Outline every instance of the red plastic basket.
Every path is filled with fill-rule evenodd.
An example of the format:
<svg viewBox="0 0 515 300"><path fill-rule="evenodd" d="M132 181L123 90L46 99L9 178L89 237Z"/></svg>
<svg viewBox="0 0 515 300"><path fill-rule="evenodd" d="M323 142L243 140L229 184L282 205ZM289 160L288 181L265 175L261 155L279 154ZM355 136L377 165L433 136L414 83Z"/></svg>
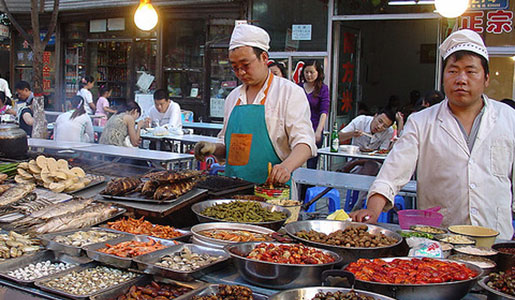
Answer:
<svg viewBox="0 0 515 300"><path fill-rule="evenodd" d="M398 211L398 218L401 229L409 229L413 225L426 225L431 226L440 227L443 219L443 215L437 212L441 207L431 208L426 210L422 210L410 209Z"/></svg>

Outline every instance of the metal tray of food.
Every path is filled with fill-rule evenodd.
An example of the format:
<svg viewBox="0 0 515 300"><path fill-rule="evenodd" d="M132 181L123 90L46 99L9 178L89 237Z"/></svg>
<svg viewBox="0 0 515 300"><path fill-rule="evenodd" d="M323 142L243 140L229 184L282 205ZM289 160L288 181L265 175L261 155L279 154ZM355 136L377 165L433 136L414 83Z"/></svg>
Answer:
<svg viewBox="0 0 515 300"><path fill-rule="evenodd" d="M123 196L108 195L102 193L100 194L103 198L108 199L120 201L141 202L156 204L168 204L183 200L188 199L198 193L198 189L194 187L193 189L182 195L174 199L166 200L157 200L150 198L145 197L145 196L138 192L132 192L127 194Z"/></svg>
<svg viewBox="0 0 515 300"><path fill-rule="evenodd" d="M111 232L99 227L93 227L91 228L78 229L69 231L53 233L44 234L41 238L42 243L47 249L66 254L72 256L80 256L84 253L82 249L84 246L74 246L56 242L55 239L58 236L65 236L73 234L77 232L85 232L93 230L100 231ZM118 236L108 240L108 241L112 240L117 239L124 236L130 236L130 234L121 232L116 232Z"/></svg>
<svg viewBox="0 0 515 300"><path fill-rule="evenodd" d="M199 289L195 291L187 296L185 295L178 298L176 299L179 300L188 299L188 300L193 298L193 296L205 296L214 295L218 292L220 284L211 284L206 287L202 289ZM253 292L252 295L254 300L268 300L268 296Z"/></svg>
<svg viewBox="0 0 515 300"><path fill-rule="evenodd" d="M515 300L515 296L510 295L497 290L487 285L490 279L489 276L485 276L487 277L482 278L478 283L480 287L484 289L487 293L488 296L488 300Z"/></svg>
<svg viewBox="0 0 515 300"><path fill-rule="evenodd" d="M46 277L58 274L69 270L77 267L81 264L85 264L91 262L91 260L87 258L79 259L69 256L61 254L56 253L52 251L47 250L45 251L38 252L33 255L24 256L19 259L11 261L7 261L0 264L0 277L8 279L18 283L22 285L28 285L33 283L38 280L44 279ZM36 264L39 262L46 261L49 260L53 263L67 263L74 264L77 265L69 269L34 279L30 279L24 280L8 274L11 271L28 266L30 264Z"/></svg>
<svg viewBox="0 0 515 300"><path fill-rule="evenodd" d="M175 228L176 231L182 234L183 235L174 238L164 239L165 238L155 237L150 235L142 234L135 234L110 228L109 228L107 224L104 224L99 226L101 228L106 231L108 231L118 233L134 235L147 236L153 238L166 240L170 240L186 242L189 241L190 237L192 236L192 232L190 230L186 230ZM154 226L156 225L155 223Z"/></svg>
<svg viewBox="0 0 515 300"><path fill-rule="evenodd" d="M209 285L208 284L200 281L196 281L191 283L187 285L183 285L174 281L165 278L157 277L149 275L144 275L146 276L139 277L137 281L133 282L130 284L123 284L116 287L95 295L91 297L90 296L91 300L110 300L117 299L121 296L126 294L130 290L132 286L145 286L153 281L159 284L166 284L179 287L187 287L192 288L192 290L174 299L183 299L184 297L188 297L194 293L198 289L202 289Z"/></svg>
<svg viewBox="0 0 515 300"><path fill-rule="evenodd" d="M395 299L386 296L371 292L360 290L355 290L350 288L334 287L308 287L304 288L292 289L277 293L269 297L269 300L300 300L298 299L309 300L314 299L318 293L326 293L330 292L334 294L334 293L339 292L347 293L351 291L355 291L357 293L361 296L371 297L375 300L393 300Z"/></svg>
<svg viewBox="0 0 515 300"><path fill-rule="evenodd" d="M93 296L101 294L112 289L117 288L121 286L131 286L140 279L143 275L138 276L132 272L127 272L137 276L122 283L102 288L91 293L82 295L72 294L62 290L45 285L45 283L53 279L60 278L66 275L75 271L79 272L85 269L97 267L99 265L96 263L89 263L91 264L84 265L55 275L49 276L43 279L35 281L35 285L42 290L67 297L73 299L80 300L87 299L91 299ZM106 283L111 283L108 281L103 281ZM114 267L109 269L115 269Z"/></svg>
<svg viewBox="0 0 515 300"><path fill-rule="evenodd" d="M70 192L67 194L74 194L90 188L97 185L104 183L106 180L105 176L87 173L86 176L87 179L88 177L91 181L90 183L82 188Z"/></svg>
<svg viewBox="0 0 515 300"><path fill-rule="evenodd" d="M96 261L112 266L122 268L128 268L132 265L133 258L126 257L122 257L101 252L97 250L106 247L106 242L102 242L86 246L83 248L86 252L88 257ZM113 240L109 241L109 244L114 246L122 242L131 241L147 242L150 238L147 236L126 236ZM179 242L155 238L152 239L161 243L166 247L174 246Z"/></svg>
<svg viewBox="0 0 515 300"><path fill-rule="evenodd" d="M197 188L206 189L210 192L222 192L226 190L234 189L242 187L253 187L254 183L238 178L227 177L227 176L210 175L203 180L198 182L196 186Z"/></svg>
<svg viewBox="0 0 515 300"><path fill-rule="evenodd" d="M160 250L136 257L134 260L138 265L138 269L148 274L153 274L177 280L188 281L192 281L201 274L217 269L223 266L230 257L224 250L206 247L190 244L182 244ZM155 264L160 261L162 257L176 253L181 251L186 248L189 249L192 253L203 254L207 254L213 256L221 256L222 258L204 266L202 266L190 271L183 271L157 265Z"/></svg>
<svg viewBox="0 0 515 300"><path fill-rule="evenodd" d="M199 232L214 230L239 230L266 235L276 232L271 229L260 226L248 224L241 223L219 222L213 222L211 223L203 223L195 225L191 228L191 232L193 235L193 243L205 246L218 248L223 249L224 245L238 243L229 240L225 240L217 239L205 236ZM271 242L274 239L270 239Z"/></svg>

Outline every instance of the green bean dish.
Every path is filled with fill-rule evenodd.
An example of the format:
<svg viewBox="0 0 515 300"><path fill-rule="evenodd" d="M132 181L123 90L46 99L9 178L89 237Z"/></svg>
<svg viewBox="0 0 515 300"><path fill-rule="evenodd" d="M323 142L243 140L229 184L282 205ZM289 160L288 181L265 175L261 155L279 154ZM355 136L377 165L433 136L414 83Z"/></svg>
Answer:
<svg viewBox="0 0 515 300"><path fill-rule="evenodd" d="M287 217L285 213L276 211L276 213L268 209L262 207L259 203L248 201L232 201L234 202L218 204L207 208L201 212L202 215L213 218L232 222L255 223L277 221L285 219Z"/></svg>

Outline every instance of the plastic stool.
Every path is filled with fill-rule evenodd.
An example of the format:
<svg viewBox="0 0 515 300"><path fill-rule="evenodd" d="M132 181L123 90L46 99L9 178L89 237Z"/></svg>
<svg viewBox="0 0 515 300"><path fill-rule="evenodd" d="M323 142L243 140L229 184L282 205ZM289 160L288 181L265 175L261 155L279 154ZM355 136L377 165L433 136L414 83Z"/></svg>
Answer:
<svg viewBox="0 0 515 300"><path fill-rule="evenodd" d="M338 190L337 190L333 188L326 194L321 198L329 198L328 209L330 214L331 213L332 213L339 209L340 209L340 198ZM325 187L312 187L307 189L306 194L304 201L304 203L307 203L324 190L327 188ZM315 212L316 207L316 203L314 203L305 211L310 212Z"/></svg>
<svg viewBox="0 0 515 300"><path fill-rule="evenodd" d="M347 190L346 198L344 206L344 210L345 212L349 212L352 210L358 199L359 191L351 190Z"/></svg>
<svg viewBox="0 0 515 300"><path fill-rule="evenodd" d="M380 216L378 218L377 222L380 223L392 223L394 211L394 209L391 209L387 212L381 212ZM403 197L398 195L396 195L394 199L394 205L397 209L398 210L404 210L405 208L405 202ZM365 207L366 209L366 205L365 203Z"/></svg>

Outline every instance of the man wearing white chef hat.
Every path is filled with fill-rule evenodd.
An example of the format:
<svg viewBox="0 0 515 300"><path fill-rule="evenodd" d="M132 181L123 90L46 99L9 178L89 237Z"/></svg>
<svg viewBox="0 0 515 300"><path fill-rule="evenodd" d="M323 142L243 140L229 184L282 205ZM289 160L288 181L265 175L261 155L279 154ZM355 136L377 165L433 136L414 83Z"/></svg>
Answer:
<svg viewBox="0 0 515 300"><path fill-rule="evenodd" d="M442 226L458 224L470 224L492 228L500 232L499 238L511 239L513 234L511 204L514 199L515 141L515 112L509 107L489 98L483 93L489 82L488 52L480 36L472 30L461 30L451 34L440 46L440 51L443 58L443 82L446 99L440 103L410 116L402 136L394 146L368 193L368 208L352 214L353 220L375 222L381 211L391 208L394 197L409 180L415 170L417 171L417 201L419 210L439 206L444 217Z"/></svg>
<svg viewBox="0 0 515 300"><path fill-rule="evenodd" d="M225 175L238 177L260 184L266 181L273 183L285 183L289 181L292 172L306 162L308 158L316 155L315 137L310 121L310 113L309 104L302 88L287 80L273 75L267 68L270 37L267 32L256 26L244 24L235 27L231 37L229 48L229 59L235 74L243 83L232 91L225 100L224 125L218 136L224 143L199 142L195 147L195 155L198 160L202 160L207 156L213 154L219 159L226 158ZM270 161L273 166L270 176L268 176L268 165Z"/></svg>

